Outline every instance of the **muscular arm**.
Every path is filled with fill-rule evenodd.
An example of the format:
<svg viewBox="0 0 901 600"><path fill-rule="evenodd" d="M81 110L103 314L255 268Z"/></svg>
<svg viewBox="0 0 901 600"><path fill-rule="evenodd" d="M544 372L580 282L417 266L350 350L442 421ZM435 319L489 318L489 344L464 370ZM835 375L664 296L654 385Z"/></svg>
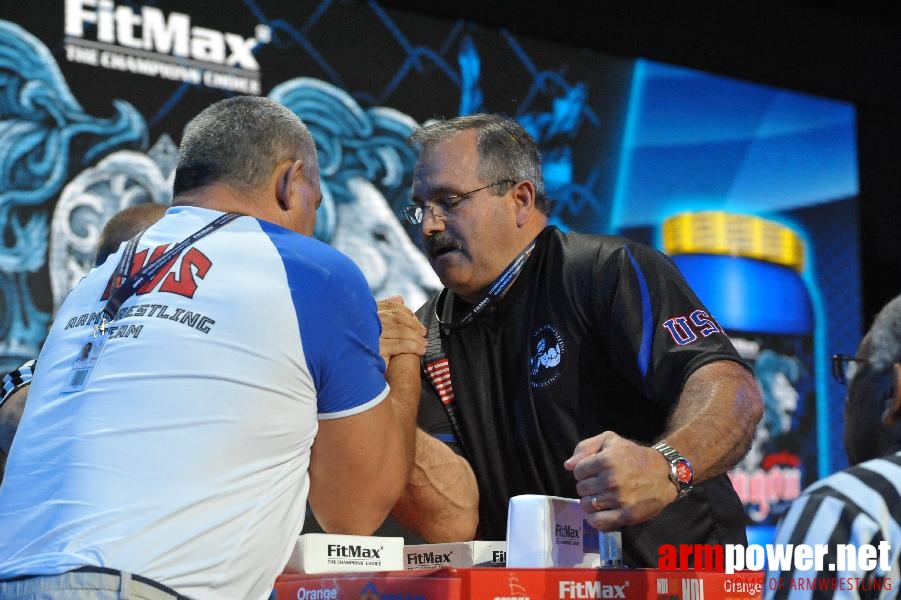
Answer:
<svg viewBox="0 0 901 600"><path fill-rule="evenodd" d="M392 357L385 375L391 389L386 400L366 411L349 417L321 421L311 454L309 503L319 523L326 532L369 535L383 522L408 481L412 461L416 417L419 395L419 357L410 353Z"/></svg>
<svg viewBox="0 0 901 600"><path fill-rule="evenodd" d="M392 513L399 523L416 532L430 543L472 540L475 535L478 519L479 495L474 473L466 460L452 451L447 445L417 428L416 437L416 456L407 486Z"/></svg>
<svg viewBox="0 0 901 600"><path fill-rule="evenodd" d="M382 328L379 340L379 352L386 364L386 379L390 387L389 397L379 405L363 413L341 419L321 421L318 434L312 450L310 470L311 486L309 502L320 525L328 532L370 534L383 522L409 479L416 441L416 419L420 393L419 357L425 352L425 330L399 296L377 302L378 315Z"/></svg>
<svg viewBox="0 0 901 600"><path fill-rule="evenodd" d="M757 423L763 414L763 404L758 387L751 372L735 362L723 360L710 363L696 370L687 380L663 437L666 442L688 458L694 468L696 481L702 481L723 473L734 466L747 452L753 439Z"/></svg>
<svg viewBox="0 0 901 600"><path fill-rule="evenodd" d="M417 533L430 543L471 540L474 536L478 520L478 489L470 464L445 444L417 427L415 435L415 455L409 479L403 493L392 511L393 517L402 525ZM383 329L380 341L380 352L388 365L391 356L400 352L415 353L417 357L425 352L426 330L413 313L403 305L402 299L394 297L379 302L379 314ZM420 400L417 396L416 408Z"/></svg>
<svg viewBox="0 0 901 600"><path fill-rule="evenodd" d="M750 445L756 425L762 415L763 405L755 380L749 371L734 361L720 360L700 367L687 380L662 438L692 463L696 483L723 473L739 461ZM642 522L654 517L678 496L676 488L668 478L669 464L659 452L621 437L609 431L578 443L573 456L565 464L566 468L573 470L582 504L592 525L603 530L616 529L624 525ZM601 509L591 506L591 499L596 497Z"/></svg>

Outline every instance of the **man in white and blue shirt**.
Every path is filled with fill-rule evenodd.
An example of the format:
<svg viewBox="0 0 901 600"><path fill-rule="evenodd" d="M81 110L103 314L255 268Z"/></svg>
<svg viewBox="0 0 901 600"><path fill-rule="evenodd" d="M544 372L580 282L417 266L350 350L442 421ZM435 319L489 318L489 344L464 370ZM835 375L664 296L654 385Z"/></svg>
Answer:
<svg viewBox="0 0 901 600"><path fill-rule="evenodd" d="M303 123L289 110L266 98L238 97L212 104L189 124L182 143L172 206L164 216L87 275L66 298L44 344L19 428L13 441L0 495L0 598L26 597L34 588L59 590L51 598L113 598L134 579L168 598L219 599L266 599L290 554L303 523L307 500L326 531L367 534L380 525L408 480L418 396L418 353L425 350L418 328L392 351L379 347L382 331L377 306L359 269L345 256L311 237L321 196L315 144Z"/></svg>

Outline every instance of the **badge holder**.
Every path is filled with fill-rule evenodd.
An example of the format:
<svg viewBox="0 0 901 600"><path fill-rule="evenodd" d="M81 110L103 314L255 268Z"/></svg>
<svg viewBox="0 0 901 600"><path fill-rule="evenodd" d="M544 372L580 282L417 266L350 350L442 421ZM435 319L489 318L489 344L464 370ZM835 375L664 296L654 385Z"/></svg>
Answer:
<svg viewBox="0 0 901 600"><path fill-rule="evenodd" d="M92 331L90 338L81 347L71 366L67 383L63 390L64 394L83 390L93 371L106 344L108 337L103 327L98 327Z"/></svg>
<svg viewBox="0 0 901 600"><path fill-rule="evenodd" d="M129 241L116 268L119 284L111 293L106 305L102 310L103 316L99 325L92 330L91 335L80 349L72 365L63 394L83 390L96 365L108 339L107 327L115 319L122 304L133 295L171 261L189 246L240 216L236 213L224 213L210 223L179 243L129 277L129 270L134 259L138 242L146 229L139 233Z"/></svg>

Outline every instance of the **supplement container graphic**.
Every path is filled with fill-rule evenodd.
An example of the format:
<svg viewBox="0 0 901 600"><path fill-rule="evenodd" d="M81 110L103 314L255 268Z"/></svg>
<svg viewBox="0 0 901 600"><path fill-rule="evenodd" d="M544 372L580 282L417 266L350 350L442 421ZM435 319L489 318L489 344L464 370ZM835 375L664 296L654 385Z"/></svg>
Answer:
<svg viewBox="0 0 901 600"><path fill-rule="evenodd" d="M782 224L755 216L733 214L721 211L704 211L679 214L665 221L663 227L663 246L712 315L753 370L765 403L764 416L758 426L750 452L729 474L745 507L748 525L773 525L805 486L817 478L816 452L817 448L814 345L814 314L809 293L801 276L804 266L804 242L796 232Z"/></svg>

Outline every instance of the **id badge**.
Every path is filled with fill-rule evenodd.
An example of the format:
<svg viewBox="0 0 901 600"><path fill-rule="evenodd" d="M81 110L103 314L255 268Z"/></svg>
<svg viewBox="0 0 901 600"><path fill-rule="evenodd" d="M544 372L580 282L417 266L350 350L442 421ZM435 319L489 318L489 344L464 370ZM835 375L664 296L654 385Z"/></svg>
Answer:
<svg viewBox="0 0 901 600"><path fill-rule="evenodd" d="M85 387L97 363L108 338L105 333L94 332L80 348L78 355L74 359L67 378L67 385L63 388L63 393L69 393L83 390Z"/></svg>

